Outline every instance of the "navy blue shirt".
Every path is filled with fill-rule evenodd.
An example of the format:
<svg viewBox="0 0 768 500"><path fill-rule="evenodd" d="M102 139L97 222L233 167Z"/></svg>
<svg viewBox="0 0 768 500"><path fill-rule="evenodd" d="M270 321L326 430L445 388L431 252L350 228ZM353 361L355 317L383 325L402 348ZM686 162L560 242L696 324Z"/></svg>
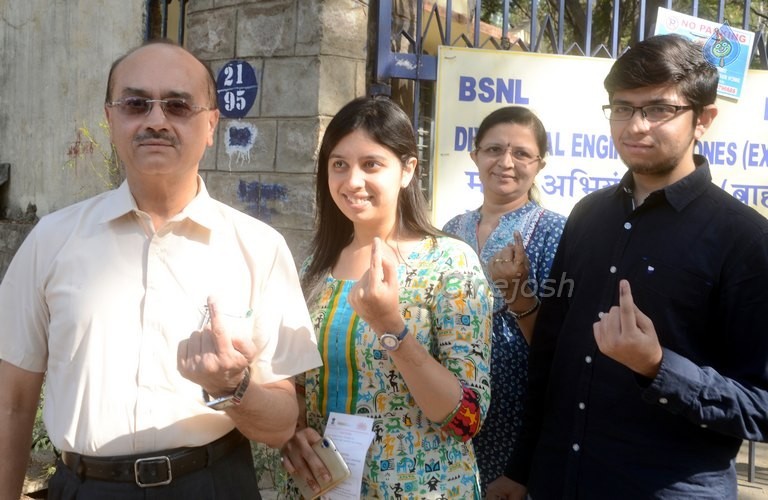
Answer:
<svg viewBox="0 0 768 500"><path fill-rule="evenodd" d="M530 355L528 402L521 439L505 475L528 486L534 500L557 498L736 498L736 478L733 461L743 439L765 440L768 435L768 220L713 184L706 159L696 155L697 170L678 182L650 194L641 206L634 208L630 172L615 186L592 193L577 204L569 217L549 276L559 281L558 293L544 300L537 319ZM651 318L664 351L660 371L654 379L646 379L600 353L592 332L599 313L618 304L618 280L628 279L636 306Z"/></svg>

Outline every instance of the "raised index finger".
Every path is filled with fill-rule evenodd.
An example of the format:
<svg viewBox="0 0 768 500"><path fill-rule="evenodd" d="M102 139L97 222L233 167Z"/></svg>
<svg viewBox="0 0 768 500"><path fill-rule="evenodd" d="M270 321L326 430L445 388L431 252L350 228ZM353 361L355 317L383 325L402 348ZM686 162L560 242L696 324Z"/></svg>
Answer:
<svg viewBox="0 0 768 500"><path fill-rule="evenodd" d="M513 235L514 241L512 245L513 255L512 254L513 263L518 267L522 266L526 258L522 235L519 231L514 231Z"/></svg>
<svg viewBox="0 0 768 500"><path fill-rule="evenodd" d="M629 331L636 326L635 309L634 303L629 282L626 280L621 280L619 284L619 306L620 310L621 332L625 332Z"/></svg>
<svg viewBox="0 0 768 500"><path fill-rule="evenodd" d="M374 284L383 281L384 277L383 275L382 262L381 245L382 243L380 238L375 237L373 241L371 253L371 267L370 267L372 282Z"/></svg>
<svg viewBox="0 0 768 500"><path fill-rule="evenodd" d="M230 349L232 344L230 333L226 331L226 328L219 312L216 300L212 297L208 297L207 303L210 316L210 337L218 353Z"/></svg>
<svg viewBox="0 0 768 500"><path fill-rule="evenodd" d="M516 250L524 250L523 240L522 236L520 232L516 230L513 234L514 244Z"/></svg>

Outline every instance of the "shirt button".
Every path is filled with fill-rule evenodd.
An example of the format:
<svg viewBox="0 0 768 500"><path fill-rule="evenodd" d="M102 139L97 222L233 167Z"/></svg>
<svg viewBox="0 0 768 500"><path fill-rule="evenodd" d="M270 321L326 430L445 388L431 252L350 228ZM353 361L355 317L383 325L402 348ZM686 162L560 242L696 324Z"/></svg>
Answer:
<svg viewBox="0 0 768 500"><path fill-rule="evenodd" d="M583 402L580 402L578 405L578 407L580 410L584 410L586 406Z"/></svg>
<svg viewBox="0 0 768 500"><path fill-rule="evenodd" d="M626 222L625 221L624 228L628 230L631 229L632 225L630 224L632 223Z"/></svg>
<svg viewBox="0 0 768 500"><path fill-rule="evenodd" d="M581 449L580 448L579 444L576 443L572 445L572 447L573 451L577 452Z"/></svg>
<svg viewBox="0 0 768 500"><path fill-rule="evenodd" d="M667 404L668 403L668 399L664 397L660 397L662 398L659 398L659 403L663 405Z"/></svg>
<svg viewBox="0 0 768 500"><path fill-rule="evenodd" d="M616 266L611 266L609 270L611 274L615 274L617 270Z"/></svg>
<svg viewBox="0 0 768 500"><path fill-rule="evenodd" d="M585 358L585 362L588 364L589 364L593 361L592 360L591 356L587 355Z"/></svg>

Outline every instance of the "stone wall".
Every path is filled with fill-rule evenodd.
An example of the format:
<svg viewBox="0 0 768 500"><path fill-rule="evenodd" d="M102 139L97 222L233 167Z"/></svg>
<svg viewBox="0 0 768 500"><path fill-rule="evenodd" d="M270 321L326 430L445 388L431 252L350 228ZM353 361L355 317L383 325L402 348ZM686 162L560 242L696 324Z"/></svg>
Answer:
<svg viewBox="0 0 768 500"><path fill-rule="evenodd" d="M206 155L201 165L201 172L212 196L270 224L284 234L298 264L306 256L314 222L315 160L324 128L341 106L366 91L366 56L368 9L360 0L193 0L188 6L187 47L211 65L215 75L230 60L245 60L255 69L258 86L256 102L244 118L222 119L219 125L217 144ZM247 151L229 147L231 129L248 131L254 140Z"/></svg>
<svg viewBox="0 0 768 500"><path fill-rule="evenodd" d="M255 69L259 88L254 106L243 119L221 119L216 145L206 153L200 170L213 196L272 225L285 236L298 264L305 258L313 226L315 165L316 153L326 124L344 103L366 93L368 3L360 0L190 0L187 4L186 47L210 64L215 74L230 60L245 60ZM28 207L36 207L38 217L116 186L120 181L108 170L109 142L103 124L103 96L110 62L142 41L145 19L144 2L28 0L21 2L0 2L0 77L0 163L11 163L11 174L0 201L0 220L17 222L28 217ZM14 245L21 242L15 224L0 224L0 277L8 266L4 258L15 253ZM251 130L255 139L246 151L227 147L231 128Z"/></svg>
<svg viewBox="0 0 768 500"><path fill-rule="evenodd" d="M44 215L115 186L116 180L106 168L104 155L111 152L107 135L101 125L104 121L103 104L108 69L113 59L143 40L144 2L113 2L106 0L75 2L67 0L25 0L21 1L0 1L0 134L0 163L10 164L10 176L0 188L0 276L4 276L7 265L37 216Z"/></svg>
<svg viewBox="0 0 768 500"><path fill-rule="evenodd" d="M0 281L1 281L10 262L22 242L34 225L34 223L0 221Z"/></svg>
<svg viewBox="0 0 768 500"><path fill-rule="evenodd" d="M105 0L74 2L63 0L25 0L21 1L0 2L0 134L0 163L10 163L11 171L0 219L18 220L31 204L36 206L38 215L43 215L113 187L111 179L104 175L102 152L110 152L108 138L100 124L104 122L103 106L108 68L115 58L143 40L144 2L113 2ZM99 145L94 145L86 137L92 135Z"/></svg>

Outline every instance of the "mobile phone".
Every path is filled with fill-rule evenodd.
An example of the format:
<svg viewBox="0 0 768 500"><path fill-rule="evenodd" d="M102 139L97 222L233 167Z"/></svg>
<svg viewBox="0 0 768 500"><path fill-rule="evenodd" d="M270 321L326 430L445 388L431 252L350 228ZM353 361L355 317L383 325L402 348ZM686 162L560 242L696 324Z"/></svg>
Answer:
<svg viewBox="0 0 768 500"><path fill-rule="evenodd" d="M313 500L318 498L333 488L351 475L350 471L342 456L331 439L327 437L323 438L311 446L331 474L331 480L326 483L322 483L318 480L321 489L319 493L315 493L309 486L305 480L301 477L294 476L294 481L303 497L307 500Z"/></svg>

